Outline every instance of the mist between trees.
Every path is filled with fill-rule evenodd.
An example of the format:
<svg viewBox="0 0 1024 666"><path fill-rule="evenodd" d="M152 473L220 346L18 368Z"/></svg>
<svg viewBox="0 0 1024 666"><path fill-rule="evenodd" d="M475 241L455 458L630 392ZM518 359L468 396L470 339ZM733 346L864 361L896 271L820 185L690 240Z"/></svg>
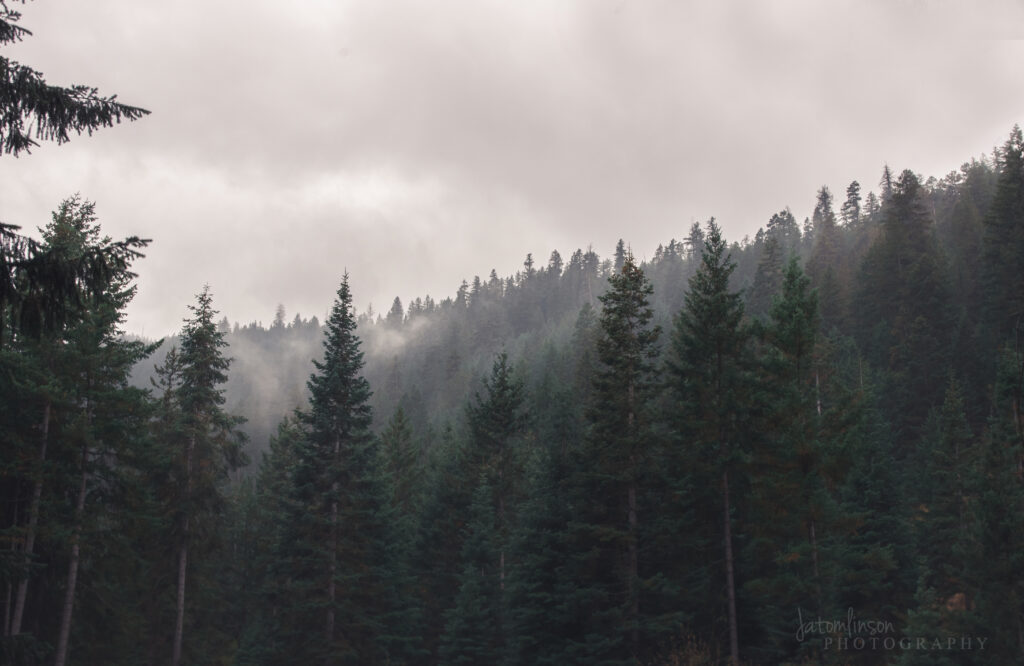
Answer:
<svg viewBox="0 0 1024 666"><path fill-rule="evenodd" d="M823 186L808 220L781 209L751 238L729 244L714 221L693 225L640 262L622 240L607 259L590 249L526 260L515 275L476 277L439 301L425 296L382 313L355 313L346 275L326 322L278 311L270 325L230 323L217 312L214 289L202 289L178 337L154 343L127 339L120 328L145 241L103 239L92 205L78 198L63 203L37 243L3 226L0 349L2 552L3 654L7 663L105 663L371 664L1010 663L1024 659L1024 344L1024 140L1015 126L1003 147L938 180L884 168L876 194L852 182L838 198ZM857 636L804 630L854 613L869 627L887 627L881 648L836 650ZM884 646L959 645L944 651Z"/></svg>

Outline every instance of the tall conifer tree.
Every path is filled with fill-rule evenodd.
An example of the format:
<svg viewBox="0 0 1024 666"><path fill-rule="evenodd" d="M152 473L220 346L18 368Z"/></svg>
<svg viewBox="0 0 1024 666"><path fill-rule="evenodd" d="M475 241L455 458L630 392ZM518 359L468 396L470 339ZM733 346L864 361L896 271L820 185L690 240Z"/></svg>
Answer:
<svg viewBox="0 0 1024 666"><path fill-rule="evenodd" d="M182 660L188 563L190 547L197 538L208 537L212 530L211 524L224 507L223 486L229 471L240 466L243 461L241 446L243 438L236 428L242 420L223 411L224 391L221 385L226 382L230 359L224 357L222 350L227 344L216 323L217 311L213 309L212 296L207 285L197 297L197 304L188 306L193 316L186 320L181 335L181 348L179 357L181 382L177 389L177 404L180 410L181 431L180 452L175 466L176 494L175 519L178 538L177 605L172 660L172 666L177 666Z"/></svg>
<svg viewBox="0 0 1024 666"><path fill-rule="evenodd" d="M290 510L284 568L293 580L282 646L289 658L329 664L383 663L388 659L397 659L399 625L389 614L396 608L391 577L398 575L394 555L388 492L379 441L371 432L370 386L361 373L364 364L346 272L326 324L323 360L314 361L315 371L309 379L310 408L303 416L307 434L297 442L289 503ZM318 639L310 640L310 626L321 626Z"/></svg>
<svg viewBox="0 0 1024 666"><path fill-rule="evenodd" d="M749 332L743 321L743 306L740 294L729 290L729 278L735 267L718 226L711 220L707 226L700 267L691 280L684 308L677 318L672 341L673 357L669 365L672 383L678 395L683 443L692 459L703 462L711 476L708 483L717 483L720 492L721 538L724 554L729 653L734 665L739 663L739 645L736 603L736 559L733 534L734 492L744 456L749 447L749 404L745 402L751 382L748 342Z"/></svg>

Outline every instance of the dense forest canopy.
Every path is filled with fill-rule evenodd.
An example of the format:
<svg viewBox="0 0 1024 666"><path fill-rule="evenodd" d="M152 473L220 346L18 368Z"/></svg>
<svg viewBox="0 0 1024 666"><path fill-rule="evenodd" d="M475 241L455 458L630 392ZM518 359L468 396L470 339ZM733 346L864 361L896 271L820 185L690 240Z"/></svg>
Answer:
<svg viewBox="0 0 1024 666"><path fill-rule="evenodd" d="M624 240L604 259L591 248L527 259L513 276L476 276L439 301L425 295L381 313L356 313L346 273L325 322L277 310L271 326L232 324L216 310L215 290L198 284L179 336L152 344L124 334L124 310L136 289L133 267L147 241L103 238L94 206L78 197L63 202L37 242L1 226L0 267L0 580L4 593L2 653L6 663L347 664L1016 663L1024 655L1024 141L1018 126L1000 148L939 180L885 167L874 192L853 181L840 196L822 186L811 217L799 222L788 208L771 214L754 237L730 243L714 220L685 229L640 262Z"/></svg>

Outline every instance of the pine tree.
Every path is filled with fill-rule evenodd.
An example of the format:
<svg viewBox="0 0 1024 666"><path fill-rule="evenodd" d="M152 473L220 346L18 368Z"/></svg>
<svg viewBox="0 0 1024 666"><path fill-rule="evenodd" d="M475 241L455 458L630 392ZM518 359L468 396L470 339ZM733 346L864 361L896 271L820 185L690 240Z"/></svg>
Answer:
<svg viewBox="0 0 1024 666"><path fill-rule="evenodd" d="M292 579L282 646L289 658L333 664L383 662L402 642L390 625L396 607L388 577L397 574L387 488L378 441L371 433L370 387L361 375L363 360L347 274L342 279L325 331L323 360L314 361L316 372L309 378L310 409L302 415L307 434L297 443L290 492L284 568ZM317 624L322 628L317 640L304 633Z"/></svg>
<svg viewBox="0 0 1024 666"><path fill-rule="evenodd" d="M482 476L473 495L460 556L462 570L458 577L458 588L454 607L445 613L445 631L440 644L441 663L455 665L498 664L502 653L501 583L498 565L498 527L493 509L493 492L486 478Z"/></svg>
<svg viewBox="0 0 1024 666"><path fill-rule="evenodd" d="M631 255L627 255L620 271L609 276L609 290L601 296L600 336L597 341L598 366L594 378L594 393L588 415L591 431L584 449L593 485L603 505L591 522L593 529L605 535L599 539L607 559L622 563L613 574L620 589L609 593L623 601L610 604L606 611L622 618L623 644L633 658L638 658L642 648L640 639L642 630L641 602L640 523L642 519L641 497L653 446L652 417L646 403L652 398L655 382L654 365L660 328L652 325L653 312L648 302L654 290Z"/></svg>
<svg viewBox="0 0 1024 666"><path fill-rule="evenodd" d="M1024 567L1024 411L1020 408L1024 401L1024 351L1018 338L1014 345L1005 347L999 357L992 416L983 441L979 474L975 482L977 491L976 536L980 556L972 569L979 578L977 605L980 623L991 637L991 651L986 656L993 663L1009 663L1024 660L1024 581L1020 574Z"/></svg>
<svg viewBox="0 0 1024 666"><path fill-rule="evenodd" d="M422 590L419 601L423 610L423 647L428 656L423 663L436 663L439 658L439 639L445 630L445 612L455 605L455 598L459 588L459 576L462 572L461 557L467 519L466 508L471 505L474 490L473 485L480 478L478 474L467 479L469 443L457 437L450 423L444 425L440 439L432 449L423 501L417 514L418 525L413 563L415 575Z"/></svg>
<svg viewBox="0 0 1024 666"><path fill-rule="evenodd" d="M178 538L177 605L172 661L172 666L177 666L182 658L189 549L195 540L209 535L216 515L224 506L223 485L229 471L241 466L244 460L241 448L243 437L237 430L241 420L226 413L222 407L225 400L222 386L226 381L230 360L223 356L222 350L226 345L224 334L218 331L209 286L197 295L197 304L188 306L193 316L186 320L181 333L180 370L181 382L176 392L180 413L182 441L174 443L181 446L175 472L177 491L175 513Z"/></svg>
<svg viewBox="0 0 1024 666"><path fill-rule="evenodd" d="M672 359L669 364L671 382L678 396L682 443L691 459L702 461L711 475L709 483L716 477L720 491L721 539L724 548L725 582L730 657L735 665L739 663L739 647L735 573L736 563L733 534L733 492L749 442L746 392L751 383L747 343L750 334L743 322L743 307L740 294L729 290L729 277L735 268L718 227L713 220L708 223L700 268L691 280L684 308L677 318L672 341Z"/></svg>
<svg viewBox="0 0 1024 666"><path fill-rule="evenodd" d="M571 572L575 571L569 534L574 520L571 486L567 481L572 475L570 451L579 446L579 440L549 442L547 446L534 452L528 465L521 517L510 546L511 560L507 599L509 611L509 636L506 655L507 663L524 666L541 665L555 666L572 662L570 658L574 645L587 642L578 618L578 612L588 604L587 587L576 584Z"/></svg>
<svg viewBox="0 0 1024 666"><path fill-rule="evenodd" d="M814 231L814 244L807 266L807 271L814 286L818 288L820 299L820 316L823 329L827 331L841 323L845 314L845 296L842 286L842 275L844 268L842 238L833 209L833 198L827 187L822 187L819 191L812 219Z"/></svg>
<svg viewBox="0 0 1024 666"><path fill-rule="evenodd" d="M614 271L617 273L621 272L627 256L627 252L624 241L621 237L617 242L614 254Z"/></svg>
<svg viewBox="0 0 1024 666"><path fill-rule="evenodd" d="M931 213L925 206L923 186L912 172L905 171L892 187L882 214L882 234L871 247L861 266L856 310L859 316L859 339L871 363L890 370L890 383L885 398L890 420L897 429L902 457L915 445L931 408L941 405L954 329L947 263L933 235Z"/></svg>
<svg viewBox="0 0 1024 666"><path fill-rule="evenodd" d="M251 564L253 579L245 582L247 602L251 605L240 634L237 663L248 666L288 663L278 658L285 652L281 644L285 634L281 624L282 611L289 604L289 568L286 564L290 548L286 526L295 509L291 503L292 482L299 445L306 435L302 425L297 419L287 417L278 424L277 432L270 438L268 451L264 453L259 465L256 487L256 513L254 531L257 537L254 560Z"/></svg>
<svg viewBox="0 0 1024 666"><path fill-rule="evenodd" d="M762 317L768 314L773 296L777 293L782 283L785 261L781 245L776 235L769 234L765 243L764 251L759 261L753 282L746 301L746 311L752 316Z"/></svg>
<svg viewBox="0 0 1024 666"><path fill-rule="evenodd" d="M392 306L387 315L385 320L387 327L397 330L401 328L404 320L404 312L402 303L399 297L396 296L393 302Z"/></svg>
<svg viewBox="0 0 1024 666"><path fill-rule="evenodd" d="M977 572L971 572L978 559L976 536L975 506L977 502L975 484L980 472L978 450L965 416L962 391L958 382L951 377L941 410L934 412L928 430L928 438L922 447L919 466L924 473L913 523L915 535L915 549L920 573L915 598L916 605L908 619L907 636L981 635L973 610L977 601ZM966 663L971 654L947 655L946 661L937 661L935 657L911 652L904 655L904 664L945 663Z"/></svg>
<svg viewBox="0 0 1024 666"><path fill-rule="evenodd" d="M518 490L522 453L516 449L517 441L525 426L522 382L514 376L506 353L500 353L494 362L490 377L483 381L485 396L477 394L468 409L468 420L472 437L472 447L470 451L470 470L484 475L494 494L492 505L495 514L496 542L499 551L498 574L500 586L504 587L507 543L514 512L513 501Z"/></svg>
<svg viewBox="0 0 1024 666"><path fill-rule="evenodd" d="M1024 134L1016 124L999 154L999 177L995 195L984 221L983 254L984 260L983 284L985 288L986 319L993 339L997 341L1005 339L1019 326L1024 314L1024 227Z"/></svg>
<svg viewBox="0 0 1024 666"><path fill-rule="evenodd" d="M824 615L823 558L825 528L834 510L825 486L824 470L826 466L818 375L814 361L817 339L817 296L794 256L787 266L779 294L775 297L764 333L763 367L765 385L770 388L761 399L766 402L762 419L764 437L752 455L750 542L755 564L745 588L762 601L762 609L756 614L765 637L758 660L785 659L795 647L793 634L784 629L791 624L793 608L820 617Z"/></svg>
<svg viewBox="0 0 1024 666"><path fill-rule="evenodd" d="M855 228L861 222L861 199L859 182L855 180L851 182L847 189L846 193L847 197L841 208L840 214L843 221L844 226L848 228Z"/></svg>
<svg viewBox="0 0 1024 666"><path fill-rule="evenodd" d="M65 431L77 448L76 463L71 465L74 475L72 483L78 488L74 503L67 576L54 662L56 666L63 666L67 659L82 551L90 546L86 533L87 511L86 501L90 489L112 474L112 461L120 455L128 455L133 442L144 440L147 404L143 394L127 385L128 375L133 365L151 353L154 347L123 339L119 326L125 320L123 311L137 290L131 283L134 274L127 270L108 276L109 285L77 324L67 330L59 364L59 373L66 376L65 384L77 397L73 405L72 427ZM80 203L76 199L66 201L47 228L43 230L43 241L51 248L59 248L69 256L80 255L101 242L92 203Z"/></svg>
<svg viewBox="0 0 1024 666"><path fill-rule="evenodd" d="M392 489L392 504L404 515L410 515L418 498L422 476L422 468L419 452L413 440L412 429L403 409L400 405L395 411L387 427L380 435L381 444L386 461L385 465Z"/></svg>

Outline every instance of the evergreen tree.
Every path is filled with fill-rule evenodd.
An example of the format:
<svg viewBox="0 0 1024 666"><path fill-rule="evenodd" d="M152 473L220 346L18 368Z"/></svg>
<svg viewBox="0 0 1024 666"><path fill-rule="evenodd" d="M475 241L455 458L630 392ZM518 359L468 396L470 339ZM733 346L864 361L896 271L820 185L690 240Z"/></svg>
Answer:
<svg viewBox="0 0 1024 666"><path fill-rule="evenodd" d="M587 587L577 584L574 575L576 560L571 553L574 497L569 479L572 474L570 450L576 450L579 440L567 442L553 441L532 456L529 465L520 522L510 545L511 559L507 599L509 611L509 637L506 655L508 663L525 666L545 664L551 666L570 663L574 648L586 643L585 629L578 619L592 598Z"/></svg>
<svg viewBox="0 0 1024 666"><path fill-rule="evenodd" d="M72 612L82 605L79 575L90 563L107 528L120 519L105 514L105 502L97 500L97 488L105 488L107 497L118 496L118 459L135 460L136 451L146 449L147 402L143 393L126 384L132 365L153 351L151 346L121 339L122 312L134 294L130 261L140 254L129 250L107 265L103 251L113 245L109 238L101 238L93 204L75 197L62 202L49 224L41 230L41 241L24 243L2 259L14 281L7 304L21 303L29 309L3 307L0 316L12 336L6 348L0 347L0 398L5 406L0 421L0 436L8 461L0 472L0 487L17 489L3 529L14 548L0 560L0 573L8 583L4 619L4 651L9 661L17 663L35 646L55 644L54 664L64 665L73 645L79 655L85 650ZM26 332L24 315L36 308L41 315ZM98 572L94 566L85 579L88 584L99 584ZM123 523L137 516L124 516Z"/></svg>
<svg viewBox="0 0 1024 666"><path fill-rule="evenodd" d="M388 576L399 576L399 563L395 561L394 540L382 460L377 439L371 435L370 387L361 374L364 357L355 333L356 321L346 273L342 281L325 330L323 360L314 361L316 372L309 377L310 409L302 415L307 434L296 443L294 470L290 481L286 560L282 565L292 580L281 645L288 658L327 663L368 663L400 658L403 640L389 624L396 620L394 590ZM306 634L310 627L323 627L318 640Z"/></svg>
<svg viewBox="0 0 1024 666"><path fill-rule="evenodd" d="M513 501L518 490L522 453L516 449L517 440L525 426L522 382L514 376L504 352L495 359L490 377L483 382L486 396L477 393L468 410L468 418L472 439L470 454L470 471L484 475L494 494L492 504L495 515L496 542L499 552L498 573L500 586L504 587L506 547L514 510Z"/></svg>
<svg viewBox="0 0 1024 666"><path fill-rule="evenodd" d="M986 316L993 340L1002 340L1018 327L1024 315L1024 134L1016 124L999 154L999 177L995 195L984 221L983 254L983 282L985 289Z"/></svg>
<svg viewBox="0 0 1024 666"><path fill-rule="evenodd" d="M627 252L624 241L621 237L616 244L614 255L614 271L617 273L621 272L627 256Z"/></svg>
<svg viewBox="0 0 1024 666"><path fill-rule="evenodd" d="M400 405L389 422L388 426L380 436L382 449L386 460L385 465L392 489L392 504L404 515L409 515L412 511L419 494L422 475L422 468L419 452L413 440L411 427L403 409Z"/></svg>
<svg viewBox="0 0 1024 666"><path fill-rule="evenodd" d="M971 571L978 559L975 536L975 482L979 475L977 448L965 416L963 396L959 382L950 378L941 410L934 413L919 464L924 473L915 520L915 549L920 571L915 600L916 606L908 616L907 636L947 636L982 635L973 612L977 599L977 574ZM931 656L908 652L900 663L911 664L936 663L965 663L975 655L961 653L946 656L945 662Z"/></svg>
<svg viewBox="0 0 1024 666"><path fill-rule="evenodd" d="M770 393L760 398L766 402L762 424L766 435L752 454L750 530L754 564L745 588L763 603L757 615L763 636L759 660L782 660L796 649L793 633L785 630L791 625L794 607L812 616L824 617L825 592L823 588L824 539L829 521L834 520L835 509L826 488L825 468L827 464L815 357L817 332L817 296L794 256L787 266L780 292L774 301L764 333L764 382Z"/></svg>
<svg viewBox="0 0 1024 666"><path fill-rule="evenodd" d="M623 651L619 658L640 658L642 648L641 637L648 629L641 614L641 588L645 583L639 558L642 509L640 505L654 444L650 411L647 407L655 386L654 361L657 357L660 328L652 325L653 312L649 304L653 289L631 255L627 255L620 271L609 276L609 291L599 297L602 304L597 352L599 363L594 378L593 398L588 414L591 427L581 464L589 477L587 484L594 496L591 518L580 518L590 523L591 537L599 543L605 560L619 563L612 573L616 586L606 591L610 598L601 610L609 619L616 618L615 625Z"/></svg>
<svg viewBox="0 0 1024 666"><path fill-rule="evenodd" d="M890 370L885 400L904 455L915 445L931 408L941 404L949 360L954 324L951 312L947 263L933 236L931 213L925 206L923 187L912 172L904 171L892 188L882 215L882 234L871 247L862 264L859 282L858 307L860 341L872 363Z"/></svg>
<svg viewBox="0 0 1024 666"><path fill-rule="evenodd" d="M403 306L399 297L396 296L393 302L392 306L387 315L385 321L388 327L397 330L401 328L404 320L404 313Z"/></svg>
<svg viewBox="0 0 1024 666"><path fill-rule="evenodd" d="M739 644L736 594L733 519L734 491L749 443L749 403L746 395L751 381L747 344L750 332L743 323L743 307L740 294L729 290L729 277L735 268L718 227L713 220L708 222L700 268L691 280L684 308L677 318L672 341L673 356L669 366L671 381L679 399L678 411L681 431L681 446L687 447L687 457L704 465L711 476L706 482L713 483L716 476L720 492L721 540L724 550L724 571L730 659L739 664Z"/></svg>
<svg viewBox="0 0 1024 666"><path fill-rule="evenodd" d="M831 193L827 187L822 187L819 191L812 219L814 231L814 245L806 268L814 286L818 288L820 299L820 311L822 328L826 331L841 323L845 313L845 295L842 289L842 273L844 269L842 238L833 209L833 201Z"/></svg>
<svg viewBox="0 0 1024 666"><path fill-rule="evenodd" d="M175 526L178 536L177 556L177 606L173 647L172 666L177 666L182 658L189 549L195 539L210 536L218 514L224 507L223 485L229 471L243 465L242 436L237 430L240 420L223 411L224 396L221 385L226 382L230 360L223 356L224 336L217 328L210 290L207 285L197 297L197 304L189 306L193 316L186 320L181 333L180 370L181 382L177 389L177 402L180 412L182 441L171 443L181 447L175 470L176 497Z"/></svg>
<svg viewBox="0 0 1024 666"><path fill-rule="evenodd" d="M861 188L859 182L855 180L851 182L847 189L846 193L847 197L841 208L840 214L843 221L844 226L848 228L854 228L860 223L861 217L861 197L860 192Z"/></svg>
<svg viewBox="0 0 1024 666"><path fill-rule="evenodd" d="M977 479L977 542L980 556L972 569L979 577L978 601L977 606L981 624L991 639L991 649L985 656L993 663L1009 663L1024 660L1024 581L1020 574L1024 567L1024 418L1021 406L1024 402L1024 352L1018 343L1003 349L999 359L992 415L981 452L980 473Z"/></svg>
<svg viewBox="0 0 1024 666"><path fill-rule="evenodd" d="M777 293L782 283L785 261L782 248L777 235L769 234L765 244L764 251L759 261L752 286L747 297L746 310L750 315L763 317L768 314L773 296Z"/></svg>
<svg viewBox="0 0 1024 666"><path fill-rule="evenodd" d="M481 478L474 493L464 536L460 559L463 568L458 578L458 589L454 607L445 613L445 632L441 639L440 651L441 663L455 665L496 664L501 662L502 646L500 584L497 553L498 546L496 517L493 510L493 492L485 478Z"/></svg>

